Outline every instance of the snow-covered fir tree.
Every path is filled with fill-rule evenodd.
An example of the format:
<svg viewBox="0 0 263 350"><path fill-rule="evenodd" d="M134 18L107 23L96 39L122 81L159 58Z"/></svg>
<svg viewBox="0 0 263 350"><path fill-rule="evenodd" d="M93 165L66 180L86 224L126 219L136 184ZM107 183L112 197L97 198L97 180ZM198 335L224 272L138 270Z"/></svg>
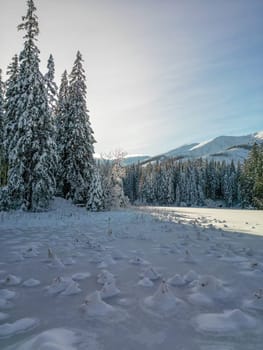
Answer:
<svg viewBox="0 0 263 350"><path fill-rule="evenodd" d="M74 203L79 203L86 204L88 200L89 189L93 178L94 166L95 166L93 157L94 149L93 145L95 141L92 130L86 105L86 81L85 74L82 63L83 61L80 52L78 52L73 67L72 71L69 77L69 109L65 124L64 123L65 135L65 157L64 162L65 168L65 172L63 180L64 186L64 196L72 199Z"/></svg>
<svg viewBox="0 0 263 350"><path fill-rule="evenodd" d="M19 57L20 64L19 69L17 85L17 91L19 95L19 100L15 112L12 129L14 131L8 149L8 161L9 165L8 176L8 191L10 207L15 208L22 208L26 210L41 210L47 207L55 191L56 147L54 140L54 129L48 104L48 98L45 86L45 80L39 69L39 50L36 45L37 37L39 33L38 19L36 13L36 9L33 0L27 0L27 12L18 28L25 31L24 41L24 47Z"/></svg>
<svg viewBox="0 0 263 350"><path fill-rule="evenodd" d="M137 167L133 166L126 167L124 182L124 193L129 196L133 203L137 202L161 205L204 206L208 200L211 204L215 201L221 201L218 205L234 206L239 204L241 199L240 182L240 165L236 165L232 163L209 161L200 159L182 162L174 160L169 160L154 164L149 164L145 166L138 165ZM132 188L131 185L131 178L132 180Z"/></svg>
<svg viewBox="0 0 263 350"><path fill-rule="evenodd" d="M4 134L4 146L7 158L9 151L9 147L14 135L17 130L14 129L18 127L18 123L16 121L18 117L17 115L18 111L19 99L20 96L18 86L18 57L16 54L12 59L12 60L7 69L7 74L8 78L6 82L5 106L5 111Z"/></svg>
<svg viewBox="0 0 263 350"><path fill-rule="evenodd" d="M2 71L0 68L0 186L4 186L3 185L5 181L5 160L4 141L4 85L2 79Z"/></svg>
<svg viewBox="0 0 263 350"><path fill-rule="evenodd" d="M52 54L50 54L47 65L48 72L45 75L45 84L47 92L48 98L48 103L52 113L52 116L54 116L56 108L57 102L57 98L58 88L54 79L55 79L55 67L54 60Z"/></svg>
<svg viewBox="0 0 263 350"><path fill-rule="evenodd" d="M94 170L91 183L89 190L89 194L88 199L86 206L87 209L91 211L100 211L104 209L104 195L102 187L102 181L101 176L97 168Z"/></svg>
<svg viewBox="0 0 263 350"><path fill-rule="evenodd" d="M100 169L102 187L104 204L103 205L104 209L107 210L117 209L128 205L129 201L128 197L124 195L124 186L123 181L125 174L125 169L122 165L123 160L124 156L124 152L117 150L116 151L108 155L106 159L101 160L99 163L99 171ZM131 194L131 188L129 192Z"/></svg>
<svg viewBox="0 0 263 350"><path fill-rule="evenodd" d="M58 159L58 164L56 177L57 187L57 194L66 197L68 191L67 180L66 182L67 174L66 164L67 156L67 138L68 128L69 106L69 87L68 80L67 71L65 70L62 75L61 82L59 89L58 98L55 115L56 135L56 139Z"/></svg>

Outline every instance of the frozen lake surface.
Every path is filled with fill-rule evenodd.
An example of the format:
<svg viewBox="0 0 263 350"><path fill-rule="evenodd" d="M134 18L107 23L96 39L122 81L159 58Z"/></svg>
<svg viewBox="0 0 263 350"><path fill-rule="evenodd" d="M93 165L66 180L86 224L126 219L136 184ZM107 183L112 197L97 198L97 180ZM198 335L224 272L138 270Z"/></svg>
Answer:
<svg viewBox="0 0 263 350"><path fill-rule="evenodd" d="M263 225L263 211L248 211L217 209L171 208L158 208L148 207L101 213L88 213L85 209L76 207L61 199L56 199L50 212L42 213L26 213L22 212L0 213L0 348L12 350L36 350L139 349L208 350L261 350L263 341Z"/></svg>

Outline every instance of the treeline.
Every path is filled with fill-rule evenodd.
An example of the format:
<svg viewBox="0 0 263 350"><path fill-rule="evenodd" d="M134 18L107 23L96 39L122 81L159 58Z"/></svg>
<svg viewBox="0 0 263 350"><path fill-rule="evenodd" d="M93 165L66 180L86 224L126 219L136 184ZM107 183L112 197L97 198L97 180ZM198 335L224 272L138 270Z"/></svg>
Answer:
<svg viewBox="0 0 263 350"><path fill-rule="evenodd" d="M50 201L55 194L71 200L76 204L82 205L93 211L108 209L122 205L124 198L117 171L119 167L118 162L105 164L103 168L99 168L93 158L95 141L86 104L86 79L83 67L82 55L78 51L71 73L64 72L59 89L54 81L55 68L53 56L49 57L46 74L42 74L39 68L40 61L37 43L37 37L39 33L38 18L33 0L27 0L27 12L17 29L25 31L23 48L19 55L15 55L7 70L7 79L4 83L0 75L0 210L20 209L34 211L47 209Z"/></svg>
<svg viewBox="0 0 263 350"><path fill-rule="evenodd" d="M144 167L138 164L127 167L124 182L124 192L130 199L132 203L159 205L194 206L208 206L212 205L211 201L219 201L223 206L230 207L252 207L263 209L263 146L255 144L244 164L227 163L201 159L196 160L180 161L171 159L160 163L149 164Z"/></svg>

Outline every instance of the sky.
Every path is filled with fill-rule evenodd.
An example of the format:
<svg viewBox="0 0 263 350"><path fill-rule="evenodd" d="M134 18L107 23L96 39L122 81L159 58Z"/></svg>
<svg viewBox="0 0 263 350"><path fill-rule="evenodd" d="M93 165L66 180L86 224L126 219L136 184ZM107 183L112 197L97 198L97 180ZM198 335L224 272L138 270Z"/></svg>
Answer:
<svg viewBox="0 0 263 350"><path fill-rule="evenodd" d="M59 85L64 69L71 70L78 49L83 55L87 81L87 105L96 140L95 152L106 154L120 149L130 154L144 154L153 155L168 151L184 144L203 141L221 135L243 135L263 130L263 0L258 0L35 0L40 28L38 40L41 62L41 71L45 73L47 60L50 53L54 55L56 70L56 80ZM0 67L5 71L13 55L20 52L23 45L23 33L17 31L17 27L26 11L26 0L0 0Z"/></svg>

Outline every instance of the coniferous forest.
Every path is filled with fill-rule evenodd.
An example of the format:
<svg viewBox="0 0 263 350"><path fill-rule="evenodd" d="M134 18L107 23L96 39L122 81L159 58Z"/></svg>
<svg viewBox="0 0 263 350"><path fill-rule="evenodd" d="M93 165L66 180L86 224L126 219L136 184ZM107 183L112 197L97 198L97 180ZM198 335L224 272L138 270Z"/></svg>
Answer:
<svg viewBox="0 0 263 350"><path fill-rule="evenodd" d="M164 205L209 206L216 201L221 201L219 206L230 206L263 208L263 147L255 144L244 164L239 164L202 160L177 161L173 159L144 166L138 164L122 168L121 160L98 162L94 160L94 146L95 140L86 103L86 80L82 55L78 50L71 72L64 71L59 88L55 81L55 65L53 55L49 57L45 74L40 71L40 52L37 45L39 27L34 0L27 0L27 12L18 28L23 34L24 43L22 51L14 56L7 69L7 78L4 82L0 71L0 210L21 209L31 211L39 211L47 209L52 198L56 195L71 200L76 204L84 206L93 211L106 210L127 205L127 196L132 203Z"/></svg>
<svg viewBox="0 0 263 350"><path fill-rule="evenodd" d="M36 43L39 32L38 18L33 0L27 0L27 13L22 18L22 22L17 29L24 32L24 44L23 49L19 54L14 56L7 70L7 82L0 81L0 87L1 173L1 209L21 209L35 211L46 209L54 195L59 195L70 199L77 204L87 205L94 210L103 208L100 180L93 157L95 142L86 104L86 81L82 56L78 51L70 74L63 73L59 91L54 80L55 68L54 60L51 54L48 60L46 75L40 71L40 53ZM92 184L97 183L96 189Z"/></svg>
<svg viewBox="0 0 263 350"><path fill-rule="evenodd" d="M251 207L263 209L263 146L255 144L252 148L248 157L243 164L236 163L217 162L213 160L189 160L184 162L171 159L160 163L149 164L145 166L136 165L132 165L126 168L126 175L124 179L124 185L125 193L133 203L139 203L155 205L200 206L214 206L239 207L244 208Z"/></svg>

